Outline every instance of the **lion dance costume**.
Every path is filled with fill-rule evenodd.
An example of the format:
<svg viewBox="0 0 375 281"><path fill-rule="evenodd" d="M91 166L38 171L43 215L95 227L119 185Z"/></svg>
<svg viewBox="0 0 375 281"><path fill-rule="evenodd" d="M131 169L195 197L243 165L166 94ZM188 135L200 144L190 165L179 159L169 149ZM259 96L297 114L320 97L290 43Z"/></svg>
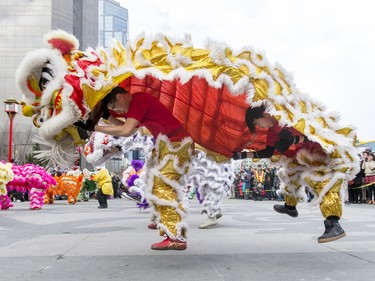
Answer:
<svg viewBox="0 0 375 281"><path fill-rule="evenodd" d="M67 204L74 205L78 200L78 196L80 193L83 183L83 176L81 171L77 168L67 171L66 173L59 176L55 176L56 185L51 188L51 191L47 192L44 198L44 203L49 204L54 204L54 196L59 195L61 196L66 195L67 197Z"/></svg>
<svg viewBox="0 0 375 281"><path fill-rule="evenodd" d="M56 182L52 176L43 168L39 166L32 164L28 164L24 165L12 165L12 169L14 176L12 180L8 182L6 186L8 191L15 190L19 192L24 192L28 191L30 204L29 205L31 210L37 210L41 209L44 203L43 198L47 189L56 184ZM13 206L9 202L9 200L3 200L2 202L1 209L7 209Z"/></svg>
<svg viewBox="0 0 375 281"><path fill-rule="evenodd" d="M218 220L222 215L222 204L225 197L228 193L235 177L231 163L221 162L224 158L219 155L216 155L200 147L196 147L196 152L192 159L192 163L188 175L187 184L196 189L198 201L203 205L202 214L207 214L208 218L206 222L200 225L199 228L204 229L218 224Z"/></svg>
<svg viewBox="0 0 375 281"><path fill-rule="evenodd" d="M130 151L137 150L142 150L147 159L154 146L156 140L144 129L140 128L132 137L116 137L98 132L94 132L91 134L89 142L84 147L84 155L87 161L94 166L103 165L106 160L114 156L118 156ZM128 187L128 189L131 194L130 196L126 195L127 199L134 200L133 195L140 197L139 200L135 200L137 205L141 209L145 209L149 207L145 196L146 176L145 172L141 174L144 163L141 161L133 160L131 165L127 168L131 171L125 175L126 171L124 171L124 174L121 180L124 185ZM134 176L130 182L130 186L128 181L132 175Z"/></svg>
<svg viewBox="0 0 375 281"><path fill-rule="evenodd" d="M13 180L14 176L14 174L12 170L12 164L10 163L6 163L0 162L0 209L3 210L7 209L13 206L8 195L8 191L6 187L7 183Z"/></svg>
<svg viewBox="0 0 375 281"><path fill-rule="evenodd" d="M128 199L136 202L138 208L142 209L146 209L150 206L147 201L145 193L147 177L146 172L143 170L144 162L140 160L132 160L130 165L123 173L123 177L121 180L126 187L127 187L128 193L123 195Z"/></svg>
<svg viewBox="0 0 375 281"><path fill-rule="evenodd" d="M98 166L103 164L112 157L122 155L127 152L135 150L142 150L146 156L154 147L155 141L150 135L145 132L140 128L133 136L129 137L118 137L105 134L98 132L94 132L92 133L88 142L84 147L83 154L88 162L94 166Z"/></svg>
<svg viewBox="0 0 375 281"><path fill-rule="evenodd" d="M142 35L124 46L114 40L108 50L88 48L85 52L78 50L78 42L75 37L62 31L54 31L45 36L45 41L51 47L37 50L28 54L21 63L16 74L16 79L21 90L24 95L23 114L32 117L34 123L39 129L40 138L45 145L49 145L51 149L40 154L41 158L47 158L51 161L68 161L73 144L78 146L84 143L74 123L91 119L97 124L99 117L95 113L99 111L100 101L116 86L122 87L132 94L147 93L159 99L170 111L196 143L208 150L229 158L236 152L246 149L259 150L266 146L267 131L260 131L254 135L248 131L245 120L246 109L266 103L268 113L278 120L280 125L294 128L313 142L317 142L332 161L326 162L302 153L298 162L284 161L285 175L289 183L296 183L286 192L295 193L299 184L295 177L301 163L314 166L314 176L302 175L305 182L313 184L319 183L318 200L322 200L324 194L340 188L348 178L353 178L358 168L358 155L353 145L354 133L353 128L340 126L338 116L327 112L322 105L314 101L296 88L290 75L279 65L272 66L262 54L249 47L235 51L225 44L207 40L206 48L194 48L188 35L182 39L172 39L162 34L146 37ZM177 150L166 140L161 140L155 144L156 152L150 160L158 164L158 170L152 170L146 167L155 185L160 187L166 182L180 191L182 184L160 171L174 170L173 174L183 173L189 164L173 166L173 152ZM178 193L173 198L159 200L167 205L179 206ZM180 224L178 231L183 228Z"/></svg>

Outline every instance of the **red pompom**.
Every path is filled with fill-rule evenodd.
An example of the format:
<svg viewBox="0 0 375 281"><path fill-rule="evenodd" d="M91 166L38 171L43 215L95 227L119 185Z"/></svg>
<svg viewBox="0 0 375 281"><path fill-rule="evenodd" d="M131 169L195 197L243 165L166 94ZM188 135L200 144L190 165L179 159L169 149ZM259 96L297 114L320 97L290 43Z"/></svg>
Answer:
<svg viewBox="0 0 375 281"><path fill-rule="evenodd" d="M75 49L75 45L70 42L60 38L52 38L47 41L47 42L53 46L55 48L60 50L62 54L66 54L69 53Z"/></svg>

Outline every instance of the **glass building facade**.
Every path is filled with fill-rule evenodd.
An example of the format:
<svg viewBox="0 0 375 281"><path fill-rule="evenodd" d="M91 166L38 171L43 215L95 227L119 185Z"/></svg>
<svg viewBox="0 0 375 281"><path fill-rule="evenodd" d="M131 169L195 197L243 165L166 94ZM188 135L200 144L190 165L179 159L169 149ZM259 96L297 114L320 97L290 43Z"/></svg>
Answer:
<svg viewBox="0 0 375 281"><path fill-rule="evenodd" d="M21 101L22 95L17 89L15 82L15 72L19 64L27 52L43 47L46 47L43 42L43 36L52 29L61 29L73 34L80 40L80 49L84 49L88 46L96 47L99 42L98 38L99 34L99 0L23 0L16 1L0 0L0 82L0 99L3 108L0 111L0 160L7 159L8 155L9 125L9 119L4 110L4 100L12 98ZM15 159L19 159L32 150L32 137L35 133L35 129L30 118L23 117L19 112L14 119L13 126L13 145L13 154Z"/></svg>
<svg viewBox="0 0 375 281"><path fill-rule="evenodd" d="M128 38L128 10L120 6L118 2L111 0L99 0L99 15L100 13L99 22L99 38L101 46L108 47L111 38L114 38L121 42L124 46Z"/></svg>

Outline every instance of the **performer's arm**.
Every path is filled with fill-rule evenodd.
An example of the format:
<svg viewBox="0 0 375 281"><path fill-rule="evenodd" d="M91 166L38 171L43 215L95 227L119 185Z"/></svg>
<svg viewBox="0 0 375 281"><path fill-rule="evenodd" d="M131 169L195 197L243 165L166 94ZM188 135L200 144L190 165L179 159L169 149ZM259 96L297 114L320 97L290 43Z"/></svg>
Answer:
<svg viewBox="0 0 375 281"><path fill-rule="evenodd" d="M126 122L120 120L117 118L111 115L110 115L107 120L113 125L118 126L122 125Z"/></svg>
<svg viewBox="0 0 375 281"><path fill-rule="evenodd" d="M279 140L274 143L274 146L275 148L278 152L282 153L288 150L291 145L302 143L308 141L307 137L303 135L298 135L294 136L289 130L285 129L279 132Z"/></svg>
<svg viewBox="0 0 375 281"><path fill-rule="evenodd" d="M302 136L294 136L294 140L293 144L297 144L305 142L308 142L309 141L307 137L304 135L300 135Z"/></svg>
<svg viewBox="0 0 375 281"><path fill-rule="evenodd" d="M275 147L272 146L268 146L264 149L259 151L251 152L244 152L246 151L235 153L232 158L236 160L238 159L253 158L270 158L273 154L275 150Z"/></svg>
<svg viewBox="0 0 375 281"><path fill-rule="evenodd" d="M94 131L95 123L93 120L89 119L85 121L78 121L74 123L75 126L83 129L87 131Z"/></svg>
<svg viewBox="0 0 375 281"><path fill-rule="evenodd" d="M96 125L94 130L109 135L126 137L133 135L136 132L137 128L136 128L139 123L139 121L133 118L127 118L125 122L124 123L123 121L121 125L109 126L100 126Z"/></svg>

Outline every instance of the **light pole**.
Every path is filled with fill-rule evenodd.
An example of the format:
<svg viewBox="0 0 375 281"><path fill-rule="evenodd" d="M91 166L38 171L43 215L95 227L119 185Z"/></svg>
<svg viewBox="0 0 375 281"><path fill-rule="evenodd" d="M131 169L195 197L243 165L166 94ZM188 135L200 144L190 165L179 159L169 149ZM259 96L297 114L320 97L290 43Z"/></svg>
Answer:
<svg viewBox="0 0 375 281"><path fill-rule="evenodd" d="M13 120L15 116L18 112L19 103L14 99L8 99L4 101L5 105L5 111L8 115L10 121L9 138L9 143L8 158L8 162L11 162L12 160L12 156L13 136Z"/></svg>

